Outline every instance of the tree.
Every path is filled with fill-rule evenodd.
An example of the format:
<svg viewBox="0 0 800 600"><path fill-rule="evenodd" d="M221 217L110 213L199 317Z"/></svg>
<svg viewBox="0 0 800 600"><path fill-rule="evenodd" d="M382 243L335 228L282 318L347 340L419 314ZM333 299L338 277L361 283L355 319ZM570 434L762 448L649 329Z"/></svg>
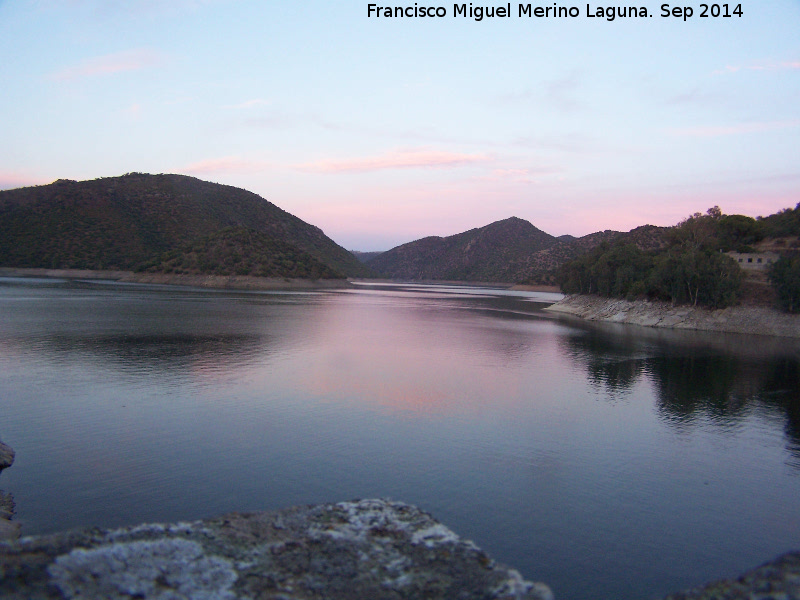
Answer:
<svg viewBox="0 0 800 600"><path fill-rule="evenodd" d="M774 263L768 274L770 281L775 287L778 296L778 300L783 309L791 313L795 313L800 312L800 257L796 256L792 257L788 257L784 256Z"/></svg>
<svg viewBox="0 0 800 600"><path fill-rule="evenodd" d="M721 217L718 224L718 233L717 235L720 249L724 251L736 250L737 251L747 251L751 245L759 241L763 238L762 228L757 220L743 215L726 215Z"/></svg>
<svg viewBox="0 0 800 600"><path fill-rule="evenodd" d="M726 255L696 248L689 243L670 248L666 253L659 256L650 278L650 287L659 296L674 303L687 303L695 306L701 305L717 308L728 306L737 301L742 277L741 271L735 261Z"/></svg>

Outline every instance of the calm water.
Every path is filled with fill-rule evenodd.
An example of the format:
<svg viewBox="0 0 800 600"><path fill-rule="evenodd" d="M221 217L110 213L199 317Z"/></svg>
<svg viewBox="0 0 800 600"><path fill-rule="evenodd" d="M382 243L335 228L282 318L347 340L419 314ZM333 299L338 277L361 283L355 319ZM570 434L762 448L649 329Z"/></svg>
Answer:
<svg viewBox="0 0 800 600"><path fill-rule="evenodd" d="M526 576L549 583L560 600L646 600L711 579L730 576L800 546L800 347L793 340L659 331L627 326L602 326L556 319L540 311L546 295L428 286L360 286L354 290L307 293L238 293L113 284L0 279L0 437L17 450L17 462L0 476L0 487L14 494L25 533L32 534L85 525L115 526L134 522L197 519L236 510L256 510L365 497L388 497L415 503Z"/></svg>

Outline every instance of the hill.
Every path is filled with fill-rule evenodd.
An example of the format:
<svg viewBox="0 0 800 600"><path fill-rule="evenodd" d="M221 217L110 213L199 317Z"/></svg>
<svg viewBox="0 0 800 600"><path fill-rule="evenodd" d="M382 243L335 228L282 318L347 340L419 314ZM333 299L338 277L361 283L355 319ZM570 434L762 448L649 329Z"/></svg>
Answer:
<svg viewBox="0 0 800 600"><path fill-rule="evenodd" d="M383 253L383 251L362 251L353 250L349 251L362 263L366 263L373 259L377 256Z"/></svg>
<svg viewBox="0 0 800 600"><path fill-rule="evenodd" d="M560 266L605 242L623 238L646 250L662 246L664 228L646 225L625 233L610 230L593 233L579 238L568 235L555 237L540 230L527 221L513 217L486 226L448 237L428 237L405 244L368 259L366 263L381 276L394 279L476 281L538 284L555 284L555 272Z"/></svg>
<svg viewBox="0 0 800 600"><path fill-rule="evenodd" d="M138 271L154 273L171 273L185 275L207 274L264 277L283 277L307 279L333 279L342 277L341 273L318 260L311 255L288 243L273 239L252 229L230 227L186 244L138 267Z"/></svg>
<svg viewBox="0 0 800 600"><path fill-rule="evenodd" d="M510 282L521 280L521 275L535 267L535 254L558 243L556 238L538 229L526 220L512 217L486 226L447 237L428 237L396 247L373 258L367 264L381 276L398 279L429 280L496 281Z"/></svg>
<svg viewBox="0 0 800 600"><path fill-rule="evenodd" d="M789 312L800 312L800 254L797 250L800 231L800 207L786 209L768 217L755 219L742 215L725 215L716 205L704 213L695 213L673 227L659 228L644 226L605 242L567 262L559 268L555 278L564 292L570 294L593 294L614 298L659 300L677 304L723 308L739 303L769 306L777 300Z"/></svg>
<svg viewBox="0 0 800 600"><path fill-rule="evenodd" d="M202 244L223 242L214 235L232 227L236 232L223 235L239 254L262 254L274 250L283 253L281 260L263 268L250 265L256 271L265 269L277 276L294 277L301 263L311 271L338 276L368 276L370 271L351 254L330 239L318 228L305 222L250 191L180 175L131 173L123 176L83 181L60 180L48 185L0 191L0 266L32 268L118 269L123 270L175 268L176 252L198 257L196 263L186 262L186 269L220 273L220 266L200 259ZM229 266L233 273L244 266L231 259Z"/></svg>

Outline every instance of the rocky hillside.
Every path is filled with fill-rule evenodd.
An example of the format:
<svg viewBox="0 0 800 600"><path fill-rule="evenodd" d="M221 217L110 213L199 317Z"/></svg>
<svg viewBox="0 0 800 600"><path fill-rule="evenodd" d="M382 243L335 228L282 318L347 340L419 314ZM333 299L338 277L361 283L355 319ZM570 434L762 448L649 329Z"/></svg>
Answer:
<svg viewBox="0 0 800 600"><path fill-rule="evenodd" d="M513 217L483 227L446 237L428 237L396 247L370 260L367 264L381 276L399 279L426 280L502 281L519 281L521 274L530 270L536 253L559 242L556 238L538 229L525 220Z"/></svg>
<svg viewBox="0 0 800 600"><path fill-rule="evenodd" d="M282 260L289 256L286 270L280 261L268 268L274 275L292 277L298 263L309 265L317 261L338 276L369 276L369 270L350 253L327 237L320 229L301 220L252 192L180 175L154 175L134 173L118 177L82 181L60 180L48 185L0 191L0 267L106 269L136 270L146 267L153 268L176 259L166 254L185 249L229 228L253 233L235 241L238 253L264 252L268 243L281 243ZM209 265L211 272L219 273L219 264Z"/></svg>
<svg viewBox="0 0 800 600"><path fill-rule="evenodd" d="M367 260L367 264L380 276L398 279L425 280L450 280L547 284L554 284L554 273L559 266L601 244L624 236L644 250L659 247L663 242L663 228L646 225L626 233L607 231L598 232L578 238L568 235L555 237L540 230L527 221L513 217L486 226L448 237L427 237L395 248Z"/></svg>
<svg viewBox="0 0 800 600"><path fill-rule="evenodd" d="M383 253L383 251L362 251L353 250L349 251L362 263L366 263Z"/></svg>

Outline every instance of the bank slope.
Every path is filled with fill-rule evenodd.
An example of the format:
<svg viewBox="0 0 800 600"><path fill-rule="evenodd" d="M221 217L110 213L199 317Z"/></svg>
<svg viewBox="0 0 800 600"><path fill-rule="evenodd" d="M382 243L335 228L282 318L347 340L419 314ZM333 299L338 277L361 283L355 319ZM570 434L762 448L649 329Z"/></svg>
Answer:
<svg viewBox="0 0 800 600"><path fill-rule="evenodd" d="M230 186L207 182L187 176L168 174L154 175L135 173L122 176L85 181L60 180L48 185L0 191L0 266L30 268L62 268L130 270L160 264L168 253L185 249L225 230L252 231L258 247L263 250L267 241L283 243L282 252L292 254L292 262L312 265L311 257L340 276L368 276L370 271L350 253L325 235L322 230L301 220L254 193Z"/></svg>

